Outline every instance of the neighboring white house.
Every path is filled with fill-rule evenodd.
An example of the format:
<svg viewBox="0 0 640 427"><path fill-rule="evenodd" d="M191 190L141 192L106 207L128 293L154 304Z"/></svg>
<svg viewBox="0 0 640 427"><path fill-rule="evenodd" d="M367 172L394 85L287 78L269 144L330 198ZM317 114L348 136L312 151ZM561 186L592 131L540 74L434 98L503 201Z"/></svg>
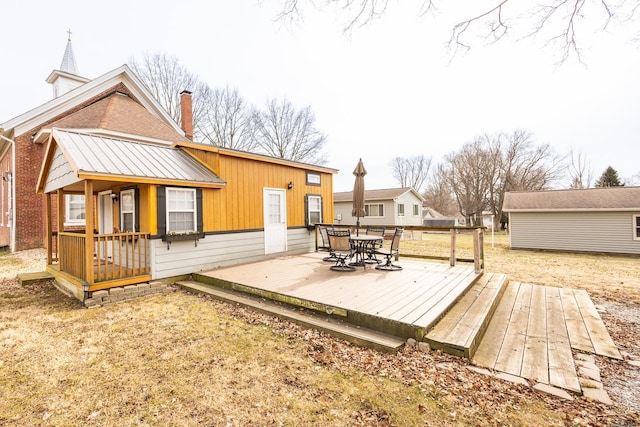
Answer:
<svg viewBox="0 0 640 427"><path fill-rule="evenodd" d="M422 207L424 199L417 191L410 187L404 188L365 190L365 210L367 215L360 219L361 226L372 225L403 226L410 225L422 226ZM355 225L357 220L352 215L353 192L335 192L334 197L334 224Z"/></svg>
<svg viewBox="0 0 640 427"><path fill-rule="evenodd" d="M503 210L509 214L509 228L512 248L543 249L569 251L640 254L640 187L611 187L590 189L518 192L506 192Z"/></svg>

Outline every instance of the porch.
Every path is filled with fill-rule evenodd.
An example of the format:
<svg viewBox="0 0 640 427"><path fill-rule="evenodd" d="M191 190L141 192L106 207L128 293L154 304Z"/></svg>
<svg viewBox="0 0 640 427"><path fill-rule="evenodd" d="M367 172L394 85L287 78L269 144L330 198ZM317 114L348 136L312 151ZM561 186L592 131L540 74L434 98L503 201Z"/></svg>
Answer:
<svg viewBox="0 0 640 427"><path fill-rule="evenodd" d="M55 241L56 251L50 250L48 254L48 262L47 271L53 275L59 281L66 282L85 292L91 292L112 287L144 282L151 280L149 257L149 233L129 233L95 234L89 237L85 233L67 232L58 232ZM91 258L85 255L91 253ZM88 240L93 243L87 245Z"/></svg>

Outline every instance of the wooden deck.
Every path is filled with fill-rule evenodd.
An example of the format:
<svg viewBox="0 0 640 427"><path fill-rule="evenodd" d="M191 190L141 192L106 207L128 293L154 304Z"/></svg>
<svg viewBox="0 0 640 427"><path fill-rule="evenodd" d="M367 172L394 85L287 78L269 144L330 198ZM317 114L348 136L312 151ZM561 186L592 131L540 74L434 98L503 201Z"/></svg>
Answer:
<svg viewBox="0 0 640 427"><path fill-rule="evenodd" d="M576 392L581 392L572 353L572 348L578 350L618 359L622 358L606 329L586 291L566 288L559 288L513 282L508 285L489 325L485 335L472 360L477 365L518 376L540 383L548 384Z"/></svg>
<svg viewBox="0 0 640 427"><path fill-rule="evenodd" d="M447 264L400 259L399 264L405 267L400 271L378 271L371 266L367 269L358 268L355 272L336 272L329 269L330 263L321 261L326 254L312 253L201 272L194 276L194 280L245 292L343 317L354 324L402 337L422 339L427 331L458 301L480 276L472 267L464 266L451 267Z"/></svg>
<svg viewBox="0 0 640 427"><path fill-rule="evenodd" d="M203 292L207 285L237 291L300 307L310 308L344 320L348 323L404 339L411 337L429 342L433 347L455 355L470 358L474 364L527 379L534 382L548 384L578 393L581 389L573 357L573 349L618 359L622 358L587 293L582 290L508 282L507 275L491 273L477 274L472 267L451 267L447 264L400 259L403 271L378 271L371 267L353 272L335 272L328 269L331 264L322 261L323 254L312 253L223 268L194 274L192 285L184 285Z"/></svg>

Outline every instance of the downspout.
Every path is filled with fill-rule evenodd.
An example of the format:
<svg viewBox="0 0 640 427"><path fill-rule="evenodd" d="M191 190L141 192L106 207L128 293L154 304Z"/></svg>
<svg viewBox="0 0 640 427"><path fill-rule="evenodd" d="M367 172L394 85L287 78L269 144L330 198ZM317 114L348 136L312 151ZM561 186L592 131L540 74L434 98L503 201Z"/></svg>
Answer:
<svg viewBox="0 0 640 427"><path fill-rule="evenodd" d="M11 204L10 208L11 212L10 237L10 250L12 253L15 249L15 231L16 217L15 213L16 195L15 185L16 159L16 155L15 140L8 138L3 135L4 129L0 128L0 138L10 143L12 147L12 160L11 183Z"/></svg>

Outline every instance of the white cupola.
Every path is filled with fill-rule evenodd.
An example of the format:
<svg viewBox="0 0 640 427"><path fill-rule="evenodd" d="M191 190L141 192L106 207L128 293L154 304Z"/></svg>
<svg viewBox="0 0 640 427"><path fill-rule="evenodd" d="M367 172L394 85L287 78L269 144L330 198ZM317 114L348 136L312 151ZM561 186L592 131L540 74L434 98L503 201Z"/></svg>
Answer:
<svg viewBox="0 0 640 427"><path fill-rule="evenodd" d="M89 81L90 80L78 75L78 69L71 42L71 32L69 29L67 43L60 68L57 70L53 70L45 81L53 86L53 97L56 98Z"/></svg>

